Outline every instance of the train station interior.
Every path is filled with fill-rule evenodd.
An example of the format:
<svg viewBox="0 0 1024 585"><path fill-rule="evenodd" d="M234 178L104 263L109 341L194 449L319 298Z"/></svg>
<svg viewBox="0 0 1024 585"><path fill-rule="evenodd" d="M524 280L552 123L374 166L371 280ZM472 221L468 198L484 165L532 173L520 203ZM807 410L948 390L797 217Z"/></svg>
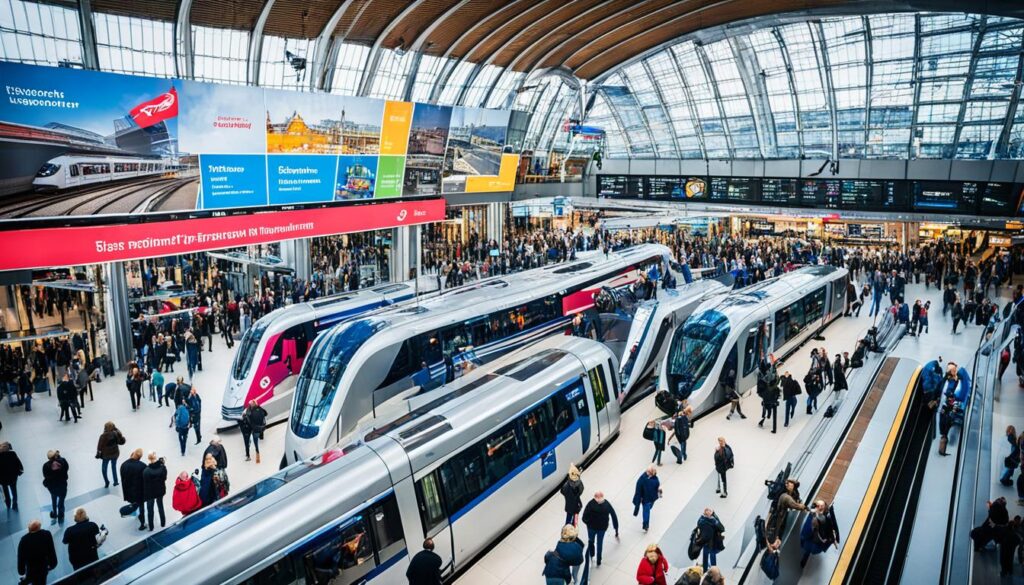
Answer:
<svg viewBox="0 0 1024 585"><path fill-rule="evenodd" d="M703 585L1024 584L1024 179L1024 2L953 3L946 0L230 0L0 0L0 583L323 585Z"/></svg>

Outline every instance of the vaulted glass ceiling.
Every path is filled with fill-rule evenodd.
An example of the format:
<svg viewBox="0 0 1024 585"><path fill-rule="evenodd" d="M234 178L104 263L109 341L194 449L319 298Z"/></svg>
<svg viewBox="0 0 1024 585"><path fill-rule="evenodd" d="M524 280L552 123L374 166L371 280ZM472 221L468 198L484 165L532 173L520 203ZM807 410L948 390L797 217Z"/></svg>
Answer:
<svg viewBox="0 0 1024 585"><path fill-rule="evenodd" d="M686 39L619 68L590 89L598 94L585 122L605 128L609 135L606 156L640 158L823 158L831 156L855 158L1024 158L1024 114L1017 106L1021 91L1022 20L961 14L886 14L834 17L762 27L707 43Z"/></svg>
<svg viewBox="0 0 1024 585"><path fill-rule="evenodd" d="M1024 113L1017 105L1020 97L1024 22L1007 18L960 14L900 13L796 20L785 15L698 33L626 63L591 83L584 92L589 101L584 123L606 129L605 156L641 158L822 158L827 156L881 158L1024 158ZM523 147L540 152L569 150L565 121L582 117L579 84L558 76L536 78L492 64L349 42L342 38L291 38L163 20L92 12L88 35L76 5L17 0L0 2L0 60L76 67L89 66L110 71L353 95L497 108L514 107L534 114Z"/></svg>

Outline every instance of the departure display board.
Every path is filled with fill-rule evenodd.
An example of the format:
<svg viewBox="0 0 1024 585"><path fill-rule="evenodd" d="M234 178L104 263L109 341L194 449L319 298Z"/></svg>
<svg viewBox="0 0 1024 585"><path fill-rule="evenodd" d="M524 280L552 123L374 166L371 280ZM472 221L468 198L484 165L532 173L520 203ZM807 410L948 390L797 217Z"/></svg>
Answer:
<svg viewBox="0 0 1024 585"><path fill-rule="evenodd" d="M915 181L911 183L912 207L914 211L973 214L977 213L978 200L983 192L984 183L971 182L934 181Z"/></svg>
<svg viewBox="0 0 1024 585"><path fill-rule="evenodd" d="M851 210L871 210L875 211L896 210L905 208L906 202L906 197L898 192L897 183L893 181L855 179L841 180L840 208Z"/></svg>
<svg viewBox="0 0 1024 585"><path fill-rule="evenodd" d="M677 199L684 198L684 185L685 181L683 177L665 176L649 176L644 178L646 182L645 187L646 198L655 199Z"/></svg>
<svg viewBox="0 0 1024 585"><path fill-rule="evenodd" d="M787 205L798 206L801 204L800 193L798 189L798 181L795 179L767 179L762 179L761 192L761 202L768 204L779 205Z"/></svg>
<svg viewBox="0 0 1024 585"><path fill-rule="evenodd" d="M986 185L979 201L979 215L986 215L1006 217L1014 215L1016 201L1012 201L1013 197L1013 185L1009 183L1003 183L989 182Z"/></svg>
<svg viewBox="0 0 1024 585"><path fill-rule="evenodd" d="M756 202L756 179L748 178L713 178L711 182L711 200L748 203L752 203Z"/></svg>
<svg viewBox="0 0 1024 585"><path fill-rule="evenodd" d="M597 175L597 188L599 197L622 198L642 198L644 195L644 177L633 175Z"/></svg>
<svg viewBox="0 0 1024 585"><path fill-rule="evenodd" d="M826 180L816 179L814 180L802 180L800 185L801 205L817 208L834 209L838 209L840 201L840 182L837 180Z"/></svg>

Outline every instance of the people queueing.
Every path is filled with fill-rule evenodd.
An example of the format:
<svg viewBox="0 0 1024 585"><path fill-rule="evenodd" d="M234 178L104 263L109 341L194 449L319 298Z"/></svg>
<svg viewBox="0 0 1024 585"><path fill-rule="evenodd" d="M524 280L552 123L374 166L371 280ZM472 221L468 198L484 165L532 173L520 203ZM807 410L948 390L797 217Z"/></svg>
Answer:
<svg viewBox="0 0 1024 585"><path fill-rule="evenodd" d="M587 555L591 558L596 557L596 565L600 566L602 562L603 542L610 523L615 532L615 539L619 540L619 526L617 516L613 507L605 498L603 492L597 491L594 495L593 499L588 502L583 511L581 519L583 523L587 528Z"/></svg>

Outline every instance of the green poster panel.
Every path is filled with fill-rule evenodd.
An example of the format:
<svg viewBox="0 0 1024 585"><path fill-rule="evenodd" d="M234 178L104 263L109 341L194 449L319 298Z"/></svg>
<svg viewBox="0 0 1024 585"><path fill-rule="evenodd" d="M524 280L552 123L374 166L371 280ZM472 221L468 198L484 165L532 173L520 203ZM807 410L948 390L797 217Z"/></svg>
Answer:
<svg viewBox="0 0 1024 585"><path fill-rule="evenodd" d="M402 191L405 162L405 156L379 156L377 179L374 198L398 197L402 195Z"/></svg>

